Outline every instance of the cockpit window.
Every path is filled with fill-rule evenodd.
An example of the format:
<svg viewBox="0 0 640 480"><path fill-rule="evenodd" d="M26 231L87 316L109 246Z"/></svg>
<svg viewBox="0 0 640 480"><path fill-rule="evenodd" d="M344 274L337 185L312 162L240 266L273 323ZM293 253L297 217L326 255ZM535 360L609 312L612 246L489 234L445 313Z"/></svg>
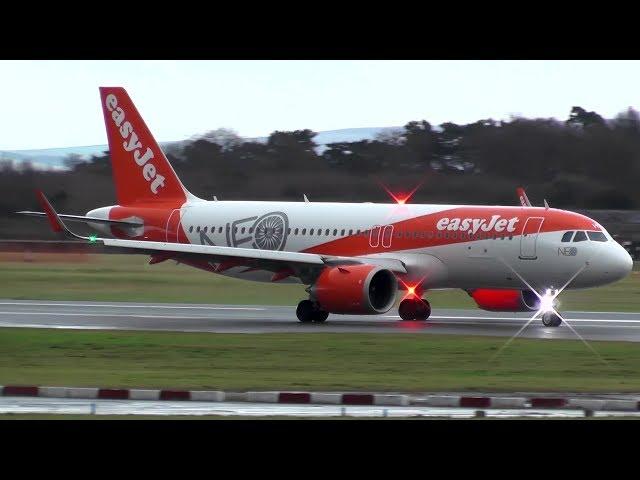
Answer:
<svg viewBox="0 0 640 480"><path fill-rule="evenodd" d="M570 242L574 232L572 231L568 231L567 233L566 231L562 237L561 242Z"/></svg>
<svg viewBox="0 0 640 480"><path fill-rule="evenodd" d="M591 241L606 242L607 238L603 232L589 231L587 233L589 238Z"/></svg>
<svg viewBox="0 0 640 480"><path fill-rule="evenodd" d="M587 236L585 232L583 231L577 231L573 240L573 242L587 241Z"/></svg>

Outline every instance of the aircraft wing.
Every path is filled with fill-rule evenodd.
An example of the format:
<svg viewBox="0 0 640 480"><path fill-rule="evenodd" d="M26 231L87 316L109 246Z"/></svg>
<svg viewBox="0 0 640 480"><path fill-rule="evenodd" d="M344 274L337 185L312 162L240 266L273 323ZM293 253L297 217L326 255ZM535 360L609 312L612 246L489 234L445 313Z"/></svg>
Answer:
<svg viewBox="0 0 640 480"><path fill-rule="evenodd" d="M70 231L42 192L38 191L38 198L48 218L53 231L74 238L88 241L93 244L101 244L107 247L117 247L120 251L129 249L133 253L152 255L150 263L156 263L171 259L216 272L220 272L232 267L241 266L259 270L268 270L280 275L289 269L291 275L299 277L305 283L317 276L325 266L356 264L369 264L387 268L396 273L407 273L405 265L402 261L388 258L330 256L318 254L205 245L104 238L80 236Z"/></svg>

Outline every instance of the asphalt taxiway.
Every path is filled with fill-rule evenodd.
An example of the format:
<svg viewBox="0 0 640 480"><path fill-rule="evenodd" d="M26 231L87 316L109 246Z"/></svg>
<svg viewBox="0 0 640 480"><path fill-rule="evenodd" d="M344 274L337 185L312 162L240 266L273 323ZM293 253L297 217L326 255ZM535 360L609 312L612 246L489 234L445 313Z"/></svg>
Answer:
<svg viewBox="0 0 640 480"><path fill-rule="evenodd" d="M295 307L273 306L123 303L110 302L33 301L0 300L0 327L53 328L73 329L174 331L179 332L256 333L338 332L481 335L490 336L512 336L526 324L532 314L495 313L478 310L435 309L427 322L404 322L392 311L385 315L369 316L332 315L324 324L302 324L296 320ZM519 336L527 338L558 339L577 339L574 328L584 339L640 342L640 313L600 312L562 312L569 325L564 324L559 327L544 327L539 319L533 320Z"/></svg>

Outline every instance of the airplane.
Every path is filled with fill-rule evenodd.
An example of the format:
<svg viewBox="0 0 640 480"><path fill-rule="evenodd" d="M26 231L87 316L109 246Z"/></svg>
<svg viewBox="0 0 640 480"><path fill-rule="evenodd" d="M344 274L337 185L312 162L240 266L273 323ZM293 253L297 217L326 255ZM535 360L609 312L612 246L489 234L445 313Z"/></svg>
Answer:
<svg viewBox="0 0 640 480"><path fill-rule="evenodd" d="M300 301L295 312L299 322L325 322L330 314L382 314L390 311L402 294L397 313L403 321L427 321L432 309L424 294L435 289L462 289L468 293L482 310L515 312L538 311L564 288L590 288L614 282L626 277L634 264L629 254L599 223L581 214L548 207L532 207L525 193L518 190L521 206L411 204L401 201L392 204L314 202L305 197L301 202L204 200L190 193L180 180L123 87L99 87L108 139L117 204L93 209L84 216L58 214L41 190L36 193L45 212L18 211L25 215L47 217L55 233L129 253L150 255L150 265L170 260L213 273L256 281L304 284L309 297ZM105 237L77 235L64 222L84 222ZM562 317L552 308L543 309L542 324L551 328L561 325Z"/></svg>

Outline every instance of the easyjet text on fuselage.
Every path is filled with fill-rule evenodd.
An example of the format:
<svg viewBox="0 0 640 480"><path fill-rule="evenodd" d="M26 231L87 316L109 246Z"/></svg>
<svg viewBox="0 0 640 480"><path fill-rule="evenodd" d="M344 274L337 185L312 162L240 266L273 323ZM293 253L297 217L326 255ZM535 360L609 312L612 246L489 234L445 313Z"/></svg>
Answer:
<svg viewBox="0 0 640 480"><path fill-rule="evenodd" d="M516 224L520 218L514 217L509 219L501 218L501 215L493 215L489 221L484 218L450 218L446 217L442 218L437 222L436 227L438 230L461 231L475 234L480 230L485 233L494 230L496 232L505 232L513 233L516 229Z"/></svg>

